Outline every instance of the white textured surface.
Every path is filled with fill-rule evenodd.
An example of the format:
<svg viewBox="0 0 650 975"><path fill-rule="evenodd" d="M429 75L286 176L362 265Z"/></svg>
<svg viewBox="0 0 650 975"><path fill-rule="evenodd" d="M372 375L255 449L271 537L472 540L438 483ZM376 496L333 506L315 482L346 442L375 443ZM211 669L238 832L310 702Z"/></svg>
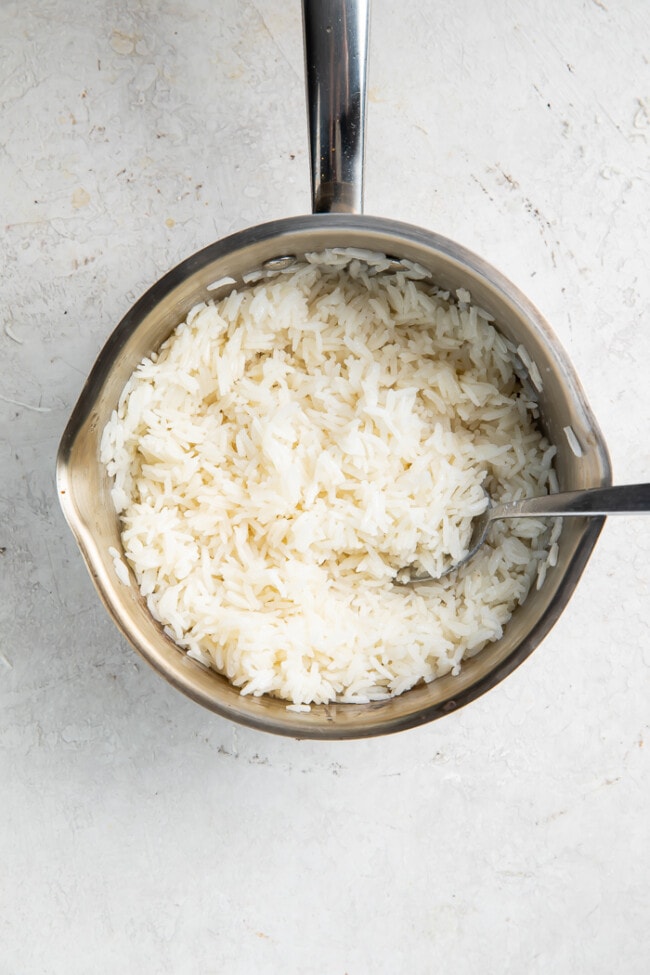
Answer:
<svg viewBox="0 0 650 975"><path fill-rule="evenodd" d="M1 361L0 402L0 973L337 973L646 973L650 943L650 762L650 521L610 520L575 597L550 637L514 675L471 707L434 725L391 738L344 744L297 743L234 727L185 700L136 659L104 614L58 508L52 476L58 439L96 353L131 302L168 267L218 236L263 220L306 211L309 203L299 3L130 1L6 0L0 6ZM466 0L390 4L375 0L372 29L366 209L438 230L486 256L537 303L572 356L609 443L617 481L650 480L650 328L647 225L650 212L650 9L644 0L562 0L482 3Z"/></svg>

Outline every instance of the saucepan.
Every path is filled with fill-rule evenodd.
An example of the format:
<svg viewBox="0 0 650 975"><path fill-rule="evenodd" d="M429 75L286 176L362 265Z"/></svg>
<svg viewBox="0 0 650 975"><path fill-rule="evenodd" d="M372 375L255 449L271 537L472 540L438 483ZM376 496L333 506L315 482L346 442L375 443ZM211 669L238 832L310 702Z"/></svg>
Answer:
<svg viewBox="0 0 650 975"><path fill-rule="evenodd" d="M310 713L286 710L286 703L268 696L242 696L225 678L185 655L167 636L150 614L136 586L125 586L117 577L110 549L121 550L120 528L111 497L109 480L100 459L100 436L131 373L143 357L156 350L195 304L213 296L209 286L225 277L239 281L246 272L331 247L360 248L415 262L429 269L443 289L467 288L475 301L493 315L501 332L517 346L522 345L544 381L539 397L540 421L550 440L557 445L556 470L560 490L578 490L612 483L607 447L568 357L544 319L519 290L489 264L461 246L428 230L362 214L368 0L304 0L303 8L312 174L313 213L253 227L210 245L182 262L151 287L123 318L100 353L65 429L58 453L57 474L60 502L99 594L114 621L131 644L171 684L198 703L230 719L259 729L298 738L341 739L387 734L420 725L459 709L499 683L539 645L567 605L601 531L604 518L566 520L563 530L558 561L541 588L534 591L514 613L501 638L464 663L459 676L446 676L388 700L366 704L336 703L312 706Z"/></svg>

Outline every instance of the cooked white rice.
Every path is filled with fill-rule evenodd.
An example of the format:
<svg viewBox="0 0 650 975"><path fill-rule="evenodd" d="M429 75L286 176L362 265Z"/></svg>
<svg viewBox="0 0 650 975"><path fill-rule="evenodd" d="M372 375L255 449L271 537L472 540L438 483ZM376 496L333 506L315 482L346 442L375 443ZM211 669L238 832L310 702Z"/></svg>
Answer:
<svg viewBox="0 0 650 975"><path fill-rule="evenodd" d="M123 551L152 614L191 656L224 674L245 694L274 694L298 707L335 700L360 702L385 698L460 668L461 661L500 636L514 609L546 568L549 543L545 522L531 519L497 523L485 548L469 564L436 583L412 588L393 584L397 570L411 564L436 574L465 551L472 516L485 508L484 487L496 499L507 500L547 493L555 450L535 427L535 405L515 374L514 350L462 288L455 298L437 290L424 267L367 253L337 250L311 256L239 290L230 287L225 297L197 305L158 351L136 368L102 437L102 459L114 480L113 499L121 518Z"/></svg>

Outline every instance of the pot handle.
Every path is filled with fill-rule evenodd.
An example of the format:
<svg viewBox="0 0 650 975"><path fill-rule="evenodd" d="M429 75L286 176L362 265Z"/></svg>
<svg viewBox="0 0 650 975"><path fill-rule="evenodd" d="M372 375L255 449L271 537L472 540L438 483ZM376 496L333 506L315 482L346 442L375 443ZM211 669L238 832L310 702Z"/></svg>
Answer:
<svg viewBox="0 0 650 975"><path fill-rule="evenodd" d="M303 22L312 186L312 212L363 213L363 169L364 159L369 0L303 0Z"/></svg>

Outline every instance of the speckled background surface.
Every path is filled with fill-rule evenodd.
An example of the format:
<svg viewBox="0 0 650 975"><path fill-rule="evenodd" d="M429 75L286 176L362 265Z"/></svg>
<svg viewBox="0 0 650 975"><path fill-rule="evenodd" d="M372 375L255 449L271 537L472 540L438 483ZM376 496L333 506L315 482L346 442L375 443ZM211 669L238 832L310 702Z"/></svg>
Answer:
<svg viewBox="0 0 650 975"><path fill-rule="evenodd" d="M650 740L650 519L610 520L573 600L549 638L515 674L471 707L434 725L387 739L342 744L294 742L235 727L182 698L134 656L104 613L58 507L53 476L57 442L95 356L132 301L171 265L216 238L263 220L307 211L309 195L299 2L36 0L2 0L0 7L1 362L0 406L0 975L131 973L374 973L646 973L650 949ZM650 278L647 271L650 206L650 8L644 0L509 0L394 4L375 0L371 36L366 211L434 228L490 259L538 305L571 355L610 447L616 481L650 480Z"/></svg>

